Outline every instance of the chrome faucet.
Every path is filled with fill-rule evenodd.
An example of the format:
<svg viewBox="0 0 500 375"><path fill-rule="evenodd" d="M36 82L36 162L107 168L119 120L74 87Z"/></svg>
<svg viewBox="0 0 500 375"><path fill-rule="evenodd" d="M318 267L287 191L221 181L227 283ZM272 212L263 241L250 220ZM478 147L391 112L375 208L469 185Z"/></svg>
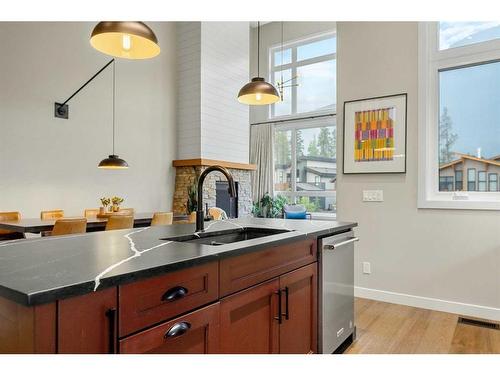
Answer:
<svg viewBox="0 0 500 375"><path fill-rule="evenodd" d="M196 232L204 232L204 224L203 197L203 184L206 177L210 172L215 171L219 171L224 174L228 182L229 188L229 194L231 198L236 198L236 190L233 178L229 171L225 168L220 166L210 166L202 172L198 180L198 189L197 193L198 195L197 202L196 225Z"/></svg>

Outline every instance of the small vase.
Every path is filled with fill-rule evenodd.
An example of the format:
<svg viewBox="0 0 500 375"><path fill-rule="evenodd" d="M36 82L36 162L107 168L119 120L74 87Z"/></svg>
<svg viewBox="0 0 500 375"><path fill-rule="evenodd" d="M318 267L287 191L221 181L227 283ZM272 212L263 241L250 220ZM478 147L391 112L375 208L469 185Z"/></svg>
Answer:
<svg viewBox="0 0 500 375"><path fill-rule="evenodd" d="M117 205L113 205L112 208L113 212L119 212L119 206Z"/></svg>

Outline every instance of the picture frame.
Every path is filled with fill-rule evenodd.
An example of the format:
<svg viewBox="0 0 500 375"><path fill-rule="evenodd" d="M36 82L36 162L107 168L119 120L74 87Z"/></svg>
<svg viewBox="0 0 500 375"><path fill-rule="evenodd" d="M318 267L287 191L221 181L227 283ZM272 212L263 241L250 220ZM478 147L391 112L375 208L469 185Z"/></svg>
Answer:
<svg viewBox="0 0 500 375"><path fill-rule="evenodd" d="M345 101L343 105L343 174L397 174L406 173L407 133L407 93L382 96L349 101Z"/></svg>

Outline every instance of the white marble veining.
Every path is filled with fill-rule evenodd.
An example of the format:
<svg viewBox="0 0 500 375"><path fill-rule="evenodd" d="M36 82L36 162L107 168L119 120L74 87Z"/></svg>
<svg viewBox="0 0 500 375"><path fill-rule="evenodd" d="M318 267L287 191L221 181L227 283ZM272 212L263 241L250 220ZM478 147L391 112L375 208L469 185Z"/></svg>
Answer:
<svg viewBox="0 0 500 375"><path fill-rule="evenodd" d="M147 227L125 234L124 237L128 240L132 254L131 256L127 257L116 263L115 263L108 267L96 276L95 279L94 291L96 291L100 284L100 281L103 276L115 268L129 261L134 258L139 257L143 254L147 252L164 246L173 242L171 241L166 241L149 248L143 249L137 249L136 245L133 239L132 240L132 235L142 232L150 228L151 227Z"/></svg>

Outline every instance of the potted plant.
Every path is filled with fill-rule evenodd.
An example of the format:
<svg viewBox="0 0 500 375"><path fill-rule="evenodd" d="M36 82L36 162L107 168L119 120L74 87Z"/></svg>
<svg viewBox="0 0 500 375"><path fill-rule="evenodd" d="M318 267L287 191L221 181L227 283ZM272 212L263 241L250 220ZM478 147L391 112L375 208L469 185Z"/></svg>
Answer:
<svg viewBox="0 0 500 375"><path fill-rule="evenodd" d="M122 202L123 204L124 199L120 197L115 196L111 199L112 207L112 211L114 212L118 212L120 207L119 207Z"/></svg>
<svg viewBox="0 0 500 375"><path fill-rule="evenodd" d="M108 209L106 208L110 205L111 201L109 198L105 197L101 198L100 197L101 204L101 208L100 206L99 212L101 215L105 214L105 213Z"/></svg>
<svg viewBox="0 0 500 375"><path fill-rule="evenodd" d="M188 197L186 206L187 212L188 215L193 212L197 210L197 185L198 184L194 183L188 187L187 191Z"/></svg>

